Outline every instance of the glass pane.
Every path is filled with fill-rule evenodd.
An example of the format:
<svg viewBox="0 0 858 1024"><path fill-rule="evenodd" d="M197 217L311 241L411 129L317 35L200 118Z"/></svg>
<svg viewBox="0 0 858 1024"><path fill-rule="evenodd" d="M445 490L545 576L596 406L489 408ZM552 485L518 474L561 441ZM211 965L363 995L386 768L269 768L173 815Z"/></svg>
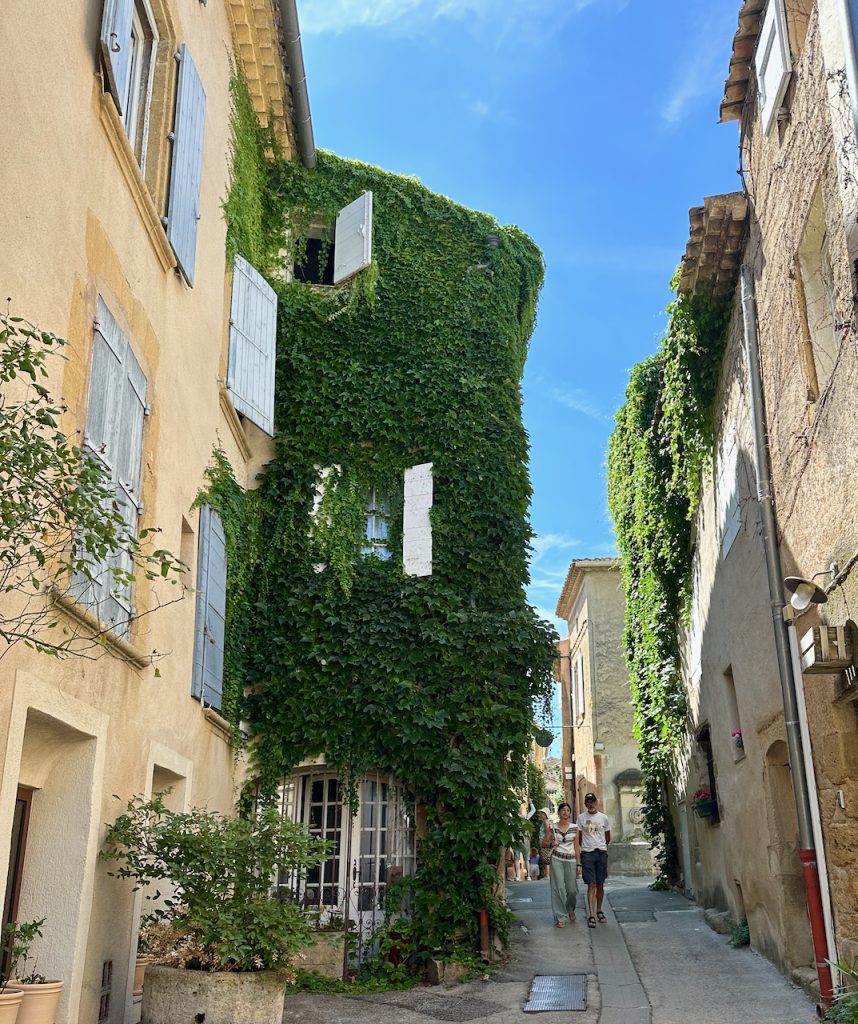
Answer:
<svg viewBox="0 0 858 1024"><path fill-rule="evenodd" d="M373 854L375 851L375 835L374 831L366 830L361 830L361 854L366 855Z"/></svg>
<svg viewBox="0 0 858 1024"><path fill-rule="evenodd" d="M379 845L378 849L380 854L386 854L387 850L387 838L388 834L387 830L381 830L378 832L379 840Z"/></svg>
<svg viewBox="0 0 858 1024"><path fill-rule="evenodd" d="M359 911L368 911L374 909L375 897L375 891L374 887L370 885L366 885L361 887L359 891L358 904Z"/></svg>
<svg viewBox="0 0 858 1024"><path fill-rule="evenodd" d="M309 815L309 821L308 823L311 830L319 831L321 829L322 819L322 810L321 806L314 806L310 808Z"/></svg>
<svg viewBox="0 0 858 1024"><path fill-rule="evenodd" d="M364 802L361 806L361 824L363 829L374 828L376 807L372 804Z"/></svg>
<svg viewBox="0 0 858 1024"><path fill-rule="evenodd" d="M311 790L311 801L314 803L321 803L323 799L324 787L324 781L320 779L313 779Z"/></svg>
<svg viewBox="0 0 858 1024"><path fill-rule="evenodd" d="M320 867L317 865L308 870L306 878L307 885L316 884L319 882L320 876Z"/></svg>
<svg viewBox="0 0 858 1024"><path fill-rule="evenodd" d="M328 779L328 802L336 802L338 799L338 781L336 778Z"/></svg>
<svg viewBox="0 0 858 1024"><path fill-rule="evenodd" d="M375 860L373 857L362 857L360 862L361 866L360 873L360 881L363 883L374 882L376 877Z"/></svg>
<svg viewBox="0 0 858 1024"><path fill-rule="evenodd" d="M387 820L388 804L382 804L380 808L380 828L387 828Z"/></svg>
<svg viewBox="0 0 858 1024"><path fill-rule="evenodd" d="M385 802L389 800L389 792L390 788L387 783L381 783L381 800Z"/></svg>
<svg viewBox="0 0 858 1024"><path fill-rule="evenodd" d="M326 816L326 832L330 832L339 828L340 822L340 804L332 805L328 805Z"/></svg>
<svg viewBox="0 0 858 1024"><path fill-rule="evenodd" d="M379 516L375 517L375 525L374 536L376 540L382 541L386 541L388 536L388 523L386 519Z"/></svg>

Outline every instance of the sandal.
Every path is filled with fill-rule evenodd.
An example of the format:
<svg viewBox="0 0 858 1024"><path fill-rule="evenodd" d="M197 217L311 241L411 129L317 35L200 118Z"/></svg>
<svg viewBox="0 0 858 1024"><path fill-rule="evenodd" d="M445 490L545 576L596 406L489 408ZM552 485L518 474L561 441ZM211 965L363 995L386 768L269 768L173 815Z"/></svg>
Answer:
<svg viewBox="0 0 858 1024"><path fill-rule="evenodd" d="M576 918L576 915L574 911L570 913L569 913L568 917L571 922L575 922Z"/></svg>
<svg viewBox="0 0 858 1024"><path fill-rule="evenodd" d="M555 926L558 928L564 928L565 926L565 921L561 920L557 920Z"/></svg>
<svg viewBox="0 0 858 1024"><path fill-rule="evenodd" d="M600 923L606 923L607 919L605 914L600 910L597 914L597 918Z"/></svg>
<svg viewBox="0 0 858 1024"><path fill-rule="evenodd" d="M590 915L587 920L588 927L592 929L596 929L596 918Z"/></svg>

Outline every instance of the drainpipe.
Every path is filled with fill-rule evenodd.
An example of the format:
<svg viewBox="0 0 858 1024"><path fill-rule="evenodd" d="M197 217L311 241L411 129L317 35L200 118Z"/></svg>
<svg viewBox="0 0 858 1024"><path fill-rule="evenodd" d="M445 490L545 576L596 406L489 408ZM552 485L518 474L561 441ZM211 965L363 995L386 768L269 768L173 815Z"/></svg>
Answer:
<svg viewBox="0 0 858 1024"><path fill-rule="evenodd" d="M856 59L854 28L858 28L853 22L853 15L850 0L836 0L836 7L838 8L848 90L855 128L858 134L858 63Z"/></svg>
<svg viewBox="0 0 858 1024"><path fill-rule="evenodd" d="M316 154L301 41L301 37L296 4L296 0L279 0L279 8L284 29L286 52L293 99L294 115L299 153L303 165L311 169L316 166Z"/></svg>
<svg viewBox="0 0 858 1024"><path fill-rule="evenodd" d="M786 732L799 834L799 855L802 865L817 975L819 982L821 1004L826 1008L831 1004L833 995L831 974L810 804L806 763L799 721L797 690L784 612L786 606L771 483L762 376L759 353L753 272L747 264L741 266L741 297L746 355L750 384L750 408L753 424L755 464L757 480L757 496L761 514L763 540L768 580L774 637L782 692Z"/></svg>

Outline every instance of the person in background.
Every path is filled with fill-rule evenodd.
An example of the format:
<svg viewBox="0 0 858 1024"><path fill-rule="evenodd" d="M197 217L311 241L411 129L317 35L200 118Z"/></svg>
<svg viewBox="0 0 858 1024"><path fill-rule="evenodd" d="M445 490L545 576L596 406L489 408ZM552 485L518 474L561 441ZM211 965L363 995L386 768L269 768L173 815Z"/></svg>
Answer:
<svg viewBox="0 0 858 1024"><path fill-rule="evenodd" d="M544 807L539 809L537 813L537 818L540 822L538 834L538 841L540 853L540 863L542 868L541 877L549 878L550 872L550 865L551 849L553 845L552 834L552 825L549 816L548 808Z"/></svg>
<svg viewBox="0 0 858 1024"><path fill-rule="evenodd" d="M540 874L540 857L539 850L535 847L531 847L529 859L528 863L529 867L529 880L539 880Z"/></svg>
<svg viewBox="0 0 858 1024"><path fill-rule="evenodd" d="M559 821L551 828L551 864L550 885L552 909L556 927L561 928L565 926L567 915L569 920L574 922L576 918L575 910L577 895L577 877L579 846L577 825L571 820L572 809L570 805L564 802L559 805L558 810Z"/></svg>
<svg viewBox="0 0 858 1024"><path fill-rule="evenodd" d="M608 868L608 855L607 848L611 841L610 822L605 814L597 810L597 796L591 792L585 795L585 812L579 815L577 822L580 839L582 878L587 887L588 927L595 928L597 922L606 923L606 917L603 911L604 885Z"/></svg>

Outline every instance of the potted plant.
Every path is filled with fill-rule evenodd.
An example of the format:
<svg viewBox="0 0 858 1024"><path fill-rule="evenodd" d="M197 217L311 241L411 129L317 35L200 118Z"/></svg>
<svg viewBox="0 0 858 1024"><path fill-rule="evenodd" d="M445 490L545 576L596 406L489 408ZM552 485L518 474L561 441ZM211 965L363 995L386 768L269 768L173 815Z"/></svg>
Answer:
<svg viewBox="0 0 858 1024"><path fill-rule="evenodd" d="M3 992L18 990L22 996L13 1016L0 1017L3 1023L15 1021L19 1024L53 1024L63 987L62 980L47 979L36 970L37 965L35 959L29 956L30 947L35 938L41 938L45 918L35 921L7 925L4 931L3 951L6 964L2 986ZM13 982L9 986L8 978L14 975ZM32 966L28 963L32 958Z"/></svg>
<svg viewBox="0 0 858 1024"><path fill-rule="evenodd" d="M731 731L731 737L733 738L735 747L740 750L744 749L742 734L742 731L739 727Z"/></svg>
<svg viewBox="0 0 858 1024"><path fill-rule="evenodd" d="M699 788L691 797L691 804L696 814L702 818L710 818L715 811L717 804L707 789L703 788Z"/></svg>
<svg viewBox="0 0 858 1024"><path fill-rule="evenodd" d="M148 801L136 796L108 830L100 857L116 865L112 875L132 880L153 906L146 938L155 963L147 968L142 1010L144 1024L172 1024L175 1020L222 1019L238 1024L279 1024L292 957L308 940L308 927L304 913L296 904L276 898L272 890L273 879L280 873L300 872L322 860L328 845L310 836L304 827L283 819L272 806L248 817L233 817L200 809L179 813L167 809L160 794ZM164 898L158 888L168 882L172 894Z"/></svg>
<svg viewBox="0 0 858 1024"><path fill-rule="evenodd" d="M156 923L150 915L145 915L142 920L138 934L136 959L132 994L136 998L142 997L146 969L153 960L149 946L150 938L149 931L151 926Z"/></svg>

